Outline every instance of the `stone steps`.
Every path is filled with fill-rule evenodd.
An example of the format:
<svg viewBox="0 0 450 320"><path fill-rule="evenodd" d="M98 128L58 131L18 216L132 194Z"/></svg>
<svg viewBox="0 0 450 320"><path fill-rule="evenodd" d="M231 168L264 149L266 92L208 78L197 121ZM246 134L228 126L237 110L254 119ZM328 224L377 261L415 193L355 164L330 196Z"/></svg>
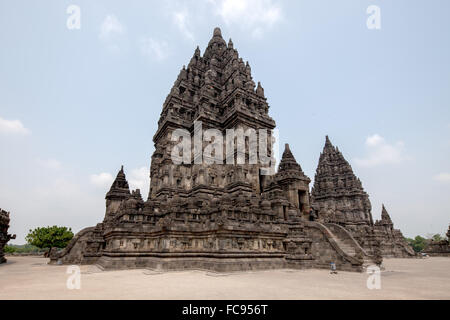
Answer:
<svg viewBox="0 0 450 320"><path fill-rule="evenodd" d="M338 245L344 252L350 256L354 257L356 256L356 252L355 248L351 245L347 243L343 240L339 238L338 237L336 234L332 233L332 236L335 241Z"/></svg>
<svg viewBox="0 0 450 320"><path fill-rule="evenodd" d="M333 228L328 228L329 232L330 232L332 237L337 244L340 248L343 251L348 255L352 257L356 258L358 250L358 247L356 243L352 243L350 238L343 238L339 237L339 233L334 233L331 229ZM365 270L368 266L374 265L374 263L371 257L366 255L364 255L363 265L362 265Z"/></svg>
<svg viewBox="0 0 450 320"><path fill-rule="evenodd" d="M356 251L352 246L345 244L344 244L340 241L336 241L341 249L347 254L351 256L355 256L356 255Z"/></svg>

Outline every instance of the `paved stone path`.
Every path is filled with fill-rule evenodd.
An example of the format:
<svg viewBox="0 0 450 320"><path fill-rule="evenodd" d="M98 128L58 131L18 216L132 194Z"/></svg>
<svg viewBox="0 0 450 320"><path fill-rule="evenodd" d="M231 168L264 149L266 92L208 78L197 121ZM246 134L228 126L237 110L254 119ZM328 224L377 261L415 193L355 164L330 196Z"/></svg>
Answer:
<svg viewBox="0 0 450 320"><path fill-rule="evenodd" d="M203 271L188 271L164 273L151 270L101 271L94 266L81 266L81 290L68 290L66 284L70 274L66 274L67 266L55 266L46 264L49 259L33 257L8 257L8 263L0 266L0 299L450 299L450 258L406 259L385 259L385 271L381 271L381 290L368 290L366 284L368 275L364 273L340 272L336 275L332 275L326 270L282 270L220 274Z"/></svg>

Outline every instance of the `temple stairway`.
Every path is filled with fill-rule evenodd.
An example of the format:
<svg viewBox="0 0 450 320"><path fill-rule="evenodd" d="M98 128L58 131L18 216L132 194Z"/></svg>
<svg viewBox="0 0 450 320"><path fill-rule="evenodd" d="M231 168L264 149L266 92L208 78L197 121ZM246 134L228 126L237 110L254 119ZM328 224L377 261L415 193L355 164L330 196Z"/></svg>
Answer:
<svg viewBox="0 0 450 320"><path fill-rule="evenodd" d="M347 254L351 256L356 256L356 252L355 248L351 245L345 242L343 241L345 240L340 239L333 234L333 237L336 242L343 251Z"/></svg>
<svg viewBox="0 0 450 320"><path fill-rule="evenodd" d="M327 230L331 235L331 237L334 241L345 254L351 257L356 259L358 257L358 253L362 253L364 261L363 267L367 267L369 265L373 265L374 263L372 258L359 244L345 228L336 224L330 223L322 224Z"/></svg>

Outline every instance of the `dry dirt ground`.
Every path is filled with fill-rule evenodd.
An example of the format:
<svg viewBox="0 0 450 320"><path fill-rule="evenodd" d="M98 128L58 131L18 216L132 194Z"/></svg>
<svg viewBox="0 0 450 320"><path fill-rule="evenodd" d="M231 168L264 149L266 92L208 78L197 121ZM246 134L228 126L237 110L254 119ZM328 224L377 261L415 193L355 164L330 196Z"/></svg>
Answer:
<svg viewBox="0 0 450 320"><path fill-rule="evenodd" d="M48 259L35 257L8 257L8 263L0 266L0 299L195 299L358 299L450 299L450 258L402 259L384 259L385 270L381 272L381 290L369 290L366 285L368 274L362 273L340 272L336 275L332 275L326 270L279 270L222 274L204 271L159 272L151 270L102 271L94 266L81 266L81 289L67 289L67 279L72 275L67 273L67 266L59 266L47 265Z"/></svg>

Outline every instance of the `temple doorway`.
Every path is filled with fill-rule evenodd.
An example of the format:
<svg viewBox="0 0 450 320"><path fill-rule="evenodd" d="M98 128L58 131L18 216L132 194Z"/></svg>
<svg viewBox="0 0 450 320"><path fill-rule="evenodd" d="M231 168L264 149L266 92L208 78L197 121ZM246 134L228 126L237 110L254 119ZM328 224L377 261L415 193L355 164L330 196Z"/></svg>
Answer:
<svg viewBox="0 0 450 320"><path fill-rule="evenodd" d="M306 195L306 191L300 190L298 190L298 198L299 208L302 213L304 211L304 207L306 203L305 199Z"/></svg>

